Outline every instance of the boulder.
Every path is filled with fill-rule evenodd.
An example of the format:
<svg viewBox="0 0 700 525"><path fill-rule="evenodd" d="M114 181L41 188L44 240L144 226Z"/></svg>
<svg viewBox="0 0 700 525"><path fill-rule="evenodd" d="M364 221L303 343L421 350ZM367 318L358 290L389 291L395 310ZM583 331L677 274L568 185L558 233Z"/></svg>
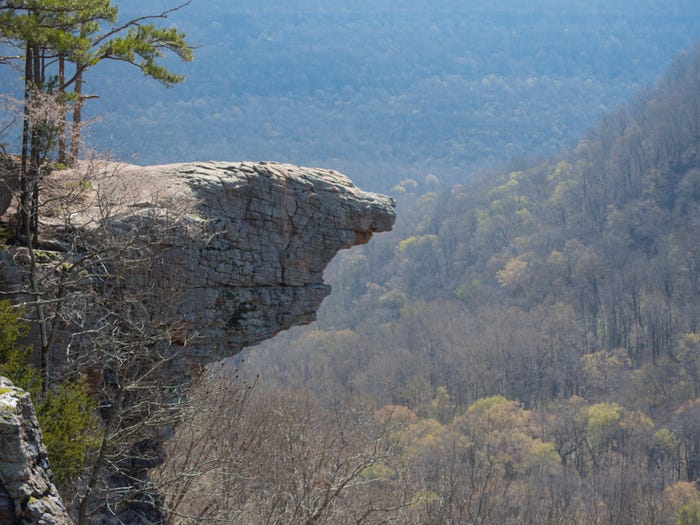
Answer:
<svg viewBox="0 0 700 525"><path fill-rule="evenodd" d="M94 189L104 195L118 195L120 204L114 214L124 232L141 230L161 221L163 255L159 268L149 270L147 278L134 274L132 281L136 287L160 283L166 296L178 302L181 316L199 336L190 350L199 364L235 354L242 348L262 341L291 326L312 323L322 300L330 293L330 287L323 283L323 270L338 250L369 242L373 233L391 230L395 217L395 203L391 198L359 190L346 176L334 171L268 162L204 162L143 167L122 166L109 176L98 176Z"/></svg>
<svg viewBox="0 0 700 525"><path fill-rule="evenodd" d="M50 525L69 524L70 520L51 478L51 473L36 416L31 400L30 394L14 386L8 379L0 377L0 524L29 524Z"/></svg>

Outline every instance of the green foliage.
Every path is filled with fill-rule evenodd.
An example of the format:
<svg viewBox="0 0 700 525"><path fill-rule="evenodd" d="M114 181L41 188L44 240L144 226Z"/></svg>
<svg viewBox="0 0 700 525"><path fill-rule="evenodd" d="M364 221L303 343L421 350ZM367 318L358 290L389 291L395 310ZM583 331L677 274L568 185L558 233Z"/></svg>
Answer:
<svg viewBox="0 0 700 525"><path fill-rule="evenodd" d="M132 28L123 36L118 36L103 44L90 61L96 64L100 59L108 58L122 61L133 64L139 67L145 75L153 78L168 87L180 82L185 78L183 76L174 74L165 67L157 63L158 59L164 57L164 50L171 51L183 61L192 61L193 57L192 50L186 42L184 33L178 31L174 28L158 28L153 23Z"/></svg>
<svg viewBox="0 0 700 525"><path fill-rule="evenodd" d="M66 484L79 475L89 460L91 454L99 444L97 433L99 422L95 413L96 401L90 394L86 378L81 378L75 381L66 381L51 389L37 409L37 414L54 475L58 484Z"/></svg>
<svg viewBox="0 0 700 525"><path fill-rule="evenodd" d="M417 506L426 505L432 504L441 497L436 493L430 490L426 489L421 489L414 495L410 503Z"/></svg>
<svg viewBox="0 0 700 525"><path fill-rule="evenodd" d="M588 408L588 418L587 429L591 444L595 447L603 447L610 443L616 436L622 414L622 407L615 403L599 403Z"/></svg>
<svg viewBox="0 0 700 525"><path fill-rule="evenodd" d="M455 406L450 398L448 390L445 386L440 386L435 390L435 395L430 404L428 411L429 415L444 424L449 423L454 415Z"/></svg>
<svg viewBox="0 0 700 525"><path fill-rule="evenodd" d="M700 502L695 502L695 503L682 507L679 511L679 516L677 520L675 525L700 525Z"/></svg>
<svg viewBox="0 0 700 525"><path fill-rule="evenodd" d="M86 379L67 380L48 389L45 395L41 396L41 381L39 373L31 364L31 348L17 346L18 338L27 334L28 326L20 317L19 313L8 301L2 300L0 304L0 375L7 377L18 387L30 392L34 401L39 423L56 482L60 484L66 484L81 473L87 462L91 453L99 443L96 437L99 422L96 416L96 401L90 394Z"/></svg>
<svg viewBox="0 0 700 525"><path fill-rule="evenodd" d="M471 404L468 409L468 413L481 413L486 414L492 411L500 409L504 409L508 410L514 407L514 403L503 396L498 395L480 399Z"/></svg>
<svg viewBox="0 0 700 525"><path fill-rule="evenodd" d="M674 525L700 525L700 493L693 482L678 482L664 489L664 495L675 512L675 520Z"/></svg>
<svg viewBox="0 0 700 525"><path fill-rule="evenodd" d="M452 444L453 435L448 428L435 419L425 418L406 426L400 433L401 452L407 457L419 457L425 454L443 454Z"/></svg>
<svg viewBox="0 0 700 525"><path fill-rule="evenodd" d="M557 452L554 443L542 441L539 439L533 439L529 453L526 457L526 465L531 469L535 471L540 475L544 473L549 474L554 474L561 468L561 458Z"/></svg>
<svg viewBox="0 0 700 525"><path fill-rule="evenodd" d="M429 234L427 235L422 235L412 236L399 242L396 249L399 254L407 253L407 254L411 253L410 250L416 250L417 253L421 253L421 249L423 251L432 249L433 245L437 239L436 235Z"/></svg>
<svg viewBox="0 0 700 525"><path fill-rule="evenodd" d="M18 346L18 339L28 333L29 325L20 318L21 311L13 307L8 300L0 300L0 374L8 378L18 387L30 392L35 400L37 399L41 388L41 381L37 370L30 363L32 348Z"/></svg>
<svg viewBox="0 0 700 525"><path fill-rule="evenodd" d="M0 31L5 38L19 47L27 45L31 47L44 46L56 52L72 57L81 50L87 48L89 44L86 34L96 29L99 21L115 21L117 9L110 5L110 0L24 0L8 6L0 6Z"/></svg>
<svg viewBox="0 0 700 525"><path fill-rule="evenodd" d="M0 300L0 366L4 366L7 362L11 353L15 350L16 344L19 338L27 334L28 329L28 325L20 320L20 313L17 309L13 307L9 301L5 300Z"/></svg>
<svg viewBox="0 0 700 525"><path fill-rule="evenodd" d="M654 433L653 440L653 445L656 450L670 456L679 444L675 436L668 428L660 428Z"/></svg>
<svg viewBox="0 0 700 525"><path fill-rule="evenodd" d="M32 350L29 346L25 348L17 347L9 351L4 361L0 366L0 374L10 379L16 386L25 390L31 393L34 400L40 399L41 383L41 379L37 370L29 364L31 358Z"/></svg>
<svg viewBox="0 0 700 525"><path fill-rule="evenodd" d="M173 73L163 65L161 60L167 51L186 61L192 61L192 50L185 40L185 35L173 28L161 28L145 21L156 18L165 18L170 10L157 15L142 16L117 25L118 11L109 0L68 0L60 3L53 0L31 0L8 5L0 4L0 38L5 42L16 47L24 54L26 74L22 77L24 94L21 111L23 124L22 141L21 184L23 188L32 187L40 172L57 157L60 164L76 161L79 155L83 104L89 98L82 94L85 72L102 61L111 60L129 63L138 67L146 75L168 86L182 81L183 77ZM36 227L28 216L38 214L36 199L29 201L29 193L25 190L22 194L22 203L18 225L19 236L23 236L24 226L29 221L32 235L37 236ZM66 119L72 112L72 125L69 133ZM73 94L67 93L72 86ZM67 145L70 139L70 154Z"/></svg>

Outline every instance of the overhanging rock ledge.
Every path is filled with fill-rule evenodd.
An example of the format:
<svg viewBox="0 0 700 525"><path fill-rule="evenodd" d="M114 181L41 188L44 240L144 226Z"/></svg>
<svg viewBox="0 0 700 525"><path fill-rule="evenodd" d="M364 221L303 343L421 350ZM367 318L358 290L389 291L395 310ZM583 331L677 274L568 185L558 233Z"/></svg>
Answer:
<svg viewBox="0 0 700 525"><path fill-rule="evenodd" d="M320 304L331 288L323 283L322 272L338 250L368 242L373 233L390 230L395 219L395 202L389 197L360 190L345 176L335 171L269 162L201 162L143 167L121 165L116 176L105 175L97 178L97 187L104 194L113 193L129 204L121 211L124 224L167 217L178 222L177 234L164 242L166 255L155 279L181 289L175 295L181 315L199 336L188 352L190 358L206 361L226 357L292 326L312 322Z"/></svg>

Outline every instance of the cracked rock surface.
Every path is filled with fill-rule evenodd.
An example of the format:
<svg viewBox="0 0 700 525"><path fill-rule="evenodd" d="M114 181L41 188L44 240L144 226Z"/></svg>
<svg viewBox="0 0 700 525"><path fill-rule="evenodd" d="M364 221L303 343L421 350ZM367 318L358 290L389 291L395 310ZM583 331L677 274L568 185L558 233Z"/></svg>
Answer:
<svg viewBox="0 0 700 525"><path fill-rule="evenodd" d="M41 440L41 434L29 393L17 388L6 378L0 377L0 524L38 524L42 525L71 523L56 489L52 482L45 449Z"/></svg>

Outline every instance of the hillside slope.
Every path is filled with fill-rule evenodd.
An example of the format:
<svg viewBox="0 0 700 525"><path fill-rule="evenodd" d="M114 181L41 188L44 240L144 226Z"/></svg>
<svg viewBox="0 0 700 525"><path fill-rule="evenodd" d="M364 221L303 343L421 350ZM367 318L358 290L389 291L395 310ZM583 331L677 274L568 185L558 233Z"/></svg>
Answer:
<svg viewBox="0 0 700 525"><path fill-rule="evenodd" d="M320 395L353 396L410 409L418 421L408 426L417 434L408 438L424 465L421 476L457 465L466 472L476 464L459 456L462 437L479 449L479 439L492 439L511 424L552 447L559 471L571 483L568 504L585 507L597 498L610 514L602 523L667 523L641 510L641 500L663 509L672 485L700 480L700 332L700 46L676 59L656 87L607 117L566 155L532 165L515 166L480 182L456 186L442 193L425 192L429 183L405 183L396 231L367 249L346 255L328 272L335 291L324 305L317 325L248 351L248 365L268 381L290 387L310 389ZM500 499L494 509L529 523L564 523L562 515L548 522L526 516L525 494L537 494L551 508L562 508L561 494L541 494L554 475L526 470L529 459L507 456L524 470L510 479L507 468L497 478L508 485L503 492L513 497L510 508ZM475 490L460 478L416 478L445 499L447 489L467 508ZM436 523L457 519L457 510L442 499L431 508L443 516ZM593 523L567 506L569 523ZM499 446L508 447L520 447L507 439Z"/></svg>

